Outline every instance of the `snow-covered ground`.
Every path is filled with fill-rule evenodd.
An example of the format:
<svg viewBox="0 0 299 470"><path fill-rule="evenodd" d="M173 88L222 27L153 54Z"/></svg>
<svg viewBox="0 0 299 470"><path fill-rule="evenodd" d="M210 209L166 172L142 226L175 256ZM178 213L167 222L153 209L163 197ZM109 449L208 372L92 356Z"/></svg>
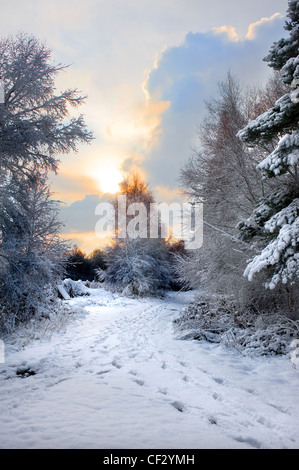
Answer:
<svg viewBox="0 0 299 470"><path fill-rule="evenodd" d="M299 369L294 369L289 357L247 357L234 350L206 342L184 341L176 339L172 321L192 298L193 292L169 293L165 299L148 299L140 300L122 297L100 289L90 289L90 296L71 299L68 303L72 306L82 308L85 313L77 316L63 330L30 341L20 349L21 337L5 343L5 363L0 365L1 420L0 448L131 449L192 449L215 448L219 449L256 448L299 448ZM31 370L35 375L21 376L27 370Z"/></svg>

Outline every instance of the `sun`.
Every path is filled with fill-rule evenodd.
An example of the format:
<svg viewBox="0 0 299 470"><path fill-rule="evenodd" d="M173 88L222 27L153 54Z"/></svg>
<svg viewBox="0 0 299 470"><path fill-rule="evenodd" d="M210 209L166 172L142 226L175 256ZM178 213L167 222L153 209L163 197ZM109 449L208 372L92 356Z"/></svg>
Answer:
<svg viewBox="0 0 299 470"><path fill-rule="evenodd" d="M111 193L111 194L115 193L119 191L119 183L123 180L123 176L120 170L116 168L112 167L106 167L101 169L98 175L98 179L100 188L103 192L104 193Z"/></svg>

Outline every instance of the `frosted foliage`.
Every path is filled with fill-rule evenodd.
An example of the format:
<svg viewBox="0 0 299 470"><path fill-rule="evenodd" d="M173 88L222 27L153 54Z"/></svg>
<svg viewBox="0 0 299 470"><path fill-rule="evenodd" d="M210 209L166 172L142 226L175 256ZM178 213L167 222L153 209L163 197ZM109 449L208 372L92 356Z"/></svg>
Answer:
<svg viewBox="0 0 299 470"><path fill-rule="evenodd" d="M282 73L282 77L285 83L287 83L291 84L293 80L294 79L298 79L299 77L299 58L297 57L293 57L289 59L285 65L281 70Z"/></svg>
<svg viewBox="0 0 299 470"><path fill-rule="evenodd" d="M38 315L46 304L49 310L53 304L49 302L45 292L49 285L53 286L59 281L64 269L64 255L68 248L60 236L62 225L60 218L60 204L52 199L52 194L48 185L48 172L57 172L60 157L65 154L78 151L78 144L91 142L92 136L86 126L82 115L72 116L71 111L81 106L85 101L85 96L81 96L77 89L69 89L58 93L55 84L56 75L67 67L53 63L50 50L35 37L20 33L16 37L0 38L0 75L4 94L0 110L0 302L3 313L0 317L0 329L11 330L18 324Z"/></svg>
<svg viewBox="0 0 299 470"><path fill-rule="evenodd" d="M265 225L265 230L272 233L280 228L276 239L267 245L258 256L255 257L248 265L243 275L251 281L254 275L266 268L272 268L274 272L271 279L267 282L266 287L271 289L275 288L277 284L281 282L284 284L294 281L299 275L299 254L298 250L299 240L299 218L297 214L299 213L299 199L296 199L288 206L270 218Z"/></svg>
<svg viewBox="0 0 299 470"><path fill-rule="evenodd" d="M290 93L288 93L275 102L275 106L259 116L248 124L244 129L239 131L238 134L239 138L245 142L266 142L271 140L277 133L286 133L299 118L299 110L298 103L292 101Z"/></svg>
<svg viewBox="0 0 299 470"><path fill-rule="evenodd" d="M110 287L113 290L128 295L146 296L155 294L169 288L170 282L170 271L168 261L166 260L164 248L157 243L152 245L149 241L132 240L127 240L125 244L117 244L106 253L107 270L103 271L100 269L96 271L99 280L104 281L106 286Z"/></svg>
<svg viewBox="0 0 299 470"><path fill-rule="evenodd" d="M252 281L253 276L264 269L268 270L269 276L266 287L273 289L279 284L294 283L299 276L299 216L298 180L299 146L299 133L298 129L299 115L299 58L298 54L299 38L299 6L298 2L289 1L289 6L287 14L291 21L287 21L285 29L291 32L289 38L280 40L273 45L269 55L265 59L271 67L281 71L283 81L290 86L290 91L277 100L274 106L251 122L238 133L239 138L250 145L261 144L267 144L276 145L275 149L258 165L258 169L266 173L267 177L277 177L284 175L282 184L278 182L283 189L280 201L275 190L259 203L249 219L243 223L239 224L239 228L243 233L243 237L251 238L257 235L262 236L263 244L267 238L269 243L248 265L244 273L245 277ZM267 205L269 208L267 218Z"/></svg>
<svg viewBox="0 0 299 470"><path fill-rule="evenodd" d="M257 206L253 211L250 217L244 221L240 222L237 227L242 233L242 238L245 239L250 238L256 234L264 234L264 224L276 213L291 203L293 198L293 195L289 188L282 186L275 190L268 196L260 200Z"/></svg>
<svg viewBox="0 0 299 470"><path fill-rule="evenodd" d="M290 36L287 38L283 38L273 44L270 51L269 55L264 59L268 62L270 67L272 67L276 70L282 69L289 59L298 55L299 37L299 4L297 0L293 1L289 0L287 14L288 20L285 25L285 29L290 32Z"/></svg>
<svg viewBox="0 0 299 470"><path fill-rule="evenodd" d="M272 217L271 217L269 221L266 222L265 226L265 230L266 230L272 233L278 228L283 226L284 225L289 225L293 224L296 220L299 212L298 213L299 207L299 199L295 199L290 205L279 212Z"/></svg>
<svg viewBox="0 0 299 470"><path fill-rule="evenodd" d="M92 136L85 124L83 114L73 118L70 113L70 109L76 109L85 102L86 97L80 95L77 89L68 89L56 95L55 79L58 73L67 67L60 64L54 65L51 58L51 51L34 37L21 33L16 38L0 39L0 75L3 81L5 92L5 102L0 114L0 158L1 166L7 171L14 172L30 173L33 166L38 166L48 170L58 171L58 156L78 151L78 143L91 142Z"/></svg>
<svg viewBox="0 0 299 470"><path fill-rule="evenodd" d="M274 151L265 159L259 164L258 168L265 171L272 173L276 176L280 174L285 173L286 169L290 167L295 167L299 162L299 133L297 130L292 132L292 134L287 134L281 138L278 145Z"/></svg>

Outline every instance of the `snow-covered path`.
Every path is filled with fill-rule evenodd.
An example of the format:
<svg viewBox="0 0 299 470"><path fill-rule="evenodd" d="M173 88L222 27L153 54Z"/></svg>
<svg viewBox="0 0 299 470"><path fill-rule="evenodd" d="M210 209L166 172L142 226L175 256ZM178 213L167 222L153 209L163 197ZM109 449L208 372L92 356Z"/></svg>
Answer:
<svg viewBox="0 0 299 470"><path fill-rule="evenodd" d="M290 361L287 357L251 358L242 356L236 351L203 342L176 340L172 321L191 298L192 293L171 293L164 299L138 300L117 296L102 289L93 289L90 296L73 299L69 303L86 309L86 314L69 325L66 331L55 333L50 340L34 340L18 352L15 345L6 344L6 363L0 365L1 420L0 448L76 448L129 449L276 448L299 448L299 369L293 369ZM34 370L35 374L22 378L15 373L21 368Z"/></svg>

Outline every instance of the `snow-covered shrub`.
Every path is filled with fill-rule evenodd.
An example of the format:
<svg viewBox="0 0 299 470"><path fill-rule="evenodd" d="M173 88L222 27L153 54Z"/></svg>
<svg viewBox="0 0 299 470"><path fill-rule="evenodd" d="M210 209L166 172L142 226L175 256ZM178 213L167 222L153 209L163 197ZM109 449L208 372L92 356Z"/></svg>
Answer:
<svg viewBox="0 0 299 470"><path fill-rule="evenodd" d="M75 281L71 279L65 279L62 284L66 291L69 295L71 297L90 295L89 292L88 288L82 280Z"/></svg>
<svg viewBox="0 0 299 470"><path fill-rule="evenodd" d="M238 306L234 302L227 300L214 298L211 302L201 297L197 297L188 306L181 317L175 320L175 330L178 337L182 339L188 339L203 340L215 343L220 343L228 347L233 347L243 354L248 355L276 355L289 354L291 347L291 343L295 347L294 339L299 337L299 321L294 320L283 315L266 312L253 312L249 310L240 311Z"/></svg>
<svg viewBox="0 0 299 470"><path fill-rule="evenodd" d="M159 294L170 287L170 270L165 248L162 241L150 240L127 240L123 243L116 242L114 246L107 249L105 260L108 268L105 271L97 270L98 279L102 281L113 290L120 292L127 295L145 296Z"/></svg>
<svg viewBox="0 0 299 470"><path fill-rule="evenodd" d="M9 331L6 329L1 338L5 341L6 335L9 337L9 342L17 346L20 351L22 349L34 341L45 340L49 340L56 332L65 332L68 326L78 318L84 318L86 311L77 306L72 306L67 302L65 302L58 298L56 293L53 289L53 296L49 297L49 302L48 306L40 309L38 316L31 317L25 322L23 322Z"/></svg>
<svg viewBox="0 0 299 470"><path fill-rule="evenodd" d="M273 315L266 313L267 314L257 315L253 318L253 322L251 326L243 331L237 330L235 329L228 333L232 334L230 339L227 335L227 345L232 340L238 347L242 351L246 354L273 355L289 354L293 338L298 336L299 330L299 323L281 315Z"/></svg>
<svg viewBox="0 0 299 470"><path fill-rule="evenodd" d="M59 219L59 207L57 201L52 200L50 190L47 184L46 175L32 171L31 176L26 178L13 176L0 186L0 231L1 235L0 252L0 303L5 308L7 329L11 330L19 322L26 321L32 316L38 316L40 310L48 301L45 295L48 285L54 285L64 271L64 253L67 245L60 237L61 223Z"/></svg>
<svg viewBox="0 0 299 470"><path fill-rule="evenodd" d="M232 302L228 307L223 300L223 302L218 302L210 298L208 299L201 297L196 297L186 308L181 317L175 320L174 319L176 334L182 339L187 339L206 340L215 343L221 343L221 335L222 335L234 326L234 321L238 321L236 315L235 308Z"/></svg>

